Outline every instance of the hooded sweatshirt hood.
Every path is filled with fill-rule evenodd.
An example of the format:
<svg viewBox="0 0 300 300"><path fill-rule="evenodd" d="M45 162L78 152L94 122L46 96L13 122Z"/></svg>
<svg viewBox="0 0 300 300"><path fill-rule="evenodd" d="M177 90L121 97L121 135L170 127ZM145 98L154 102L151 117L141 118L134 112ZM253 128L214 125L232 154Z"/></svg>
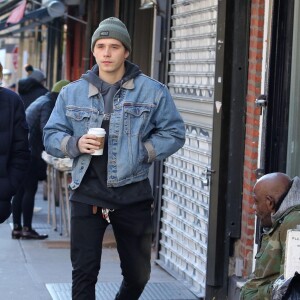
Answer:
<svg viewBox="0 0 300 300"><path fill-rule="evenodd" d="M134 78L139 75L141 71L138 66L125 60L125 73L121 80L118 81L113 84L110 84L102 80L99 76L99 67L96 63L93 68L80 77L82 78L90 83L96 87L102 95L104 100L104 110L105 114L109 114L113 112L113 101L111 101L116 94L120 89L123 83L127 82L129 80Z"/></svg>
<svg viewBox="0 0 300 300"><path fill-rule="evenodd" d="M84 74L81 77L98 88L100 92L103 92L102 87L102 81L99 77L98 75L99 73L99 69L98 65L94 65L92 69L88 71ZM136 65L126 60L125 63L125 73L123 77L117 84L120 86L124 83L131 79L132 79L139 75L141 72L140 68Z"/></svg>
<svg viewBox="0 0 300 300"><path fill-rule="evenodd" d="M300 178L297 176L293 178L293 182L291 187L289 191L280 206L276 213L275 213L271 216L273 224L284 215L288 211L289 211L294 207L300 205Z"/></svg>

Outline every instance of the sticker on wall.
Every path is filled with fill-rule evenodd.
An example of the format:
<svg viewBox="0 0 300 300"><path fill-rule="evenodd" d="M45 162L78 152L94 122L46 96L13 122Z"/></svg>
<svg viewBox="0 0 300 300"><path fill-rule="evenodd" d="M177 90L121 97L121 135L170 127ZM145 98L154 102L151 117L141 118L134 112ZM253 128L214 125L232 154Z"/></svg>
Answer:
<svg viewBox="0 0 300 300"><path fill-rule="evenodd" d="M222 105L223 104L219 101L217 101L215 102L217 113L219 113Z"/></svg>

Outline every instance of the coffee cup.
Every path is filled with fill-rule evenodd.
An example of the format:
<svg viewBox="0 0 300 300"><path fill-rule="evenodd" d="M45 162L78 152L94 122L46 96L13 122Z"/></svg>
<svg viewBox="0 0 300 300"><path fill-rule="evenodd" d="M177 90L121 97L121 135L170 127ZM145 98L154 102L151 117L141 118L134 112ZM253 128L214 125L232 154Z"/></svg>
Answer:
<svg viewBox="0 0 300 300"><path fill-rule="evenodd" d="M90 155L103 155L103 152L105 140L105 136L106 132L105 129L101 128L91 128L88 130L88 134L92 134L96 136L97 136L97 141L101 142L100 143L99 149L94 151L95 152Z"/></svg>

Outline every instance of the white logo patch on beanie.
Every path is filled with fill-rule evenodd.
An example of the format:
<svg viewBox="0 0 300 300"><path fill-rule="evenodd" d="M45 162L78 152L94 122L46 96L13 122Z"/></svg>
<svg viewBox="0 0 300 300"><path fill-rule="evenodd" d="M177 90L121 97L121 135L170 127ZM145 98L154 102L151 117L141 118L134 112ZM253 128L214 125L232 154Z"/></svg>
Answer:
<svg viewBox="0 0 300 300"><path fill-rule="evenodd" d="M102 31L101 33L100 31L100 36L109 36L109 31Z"/></svg>

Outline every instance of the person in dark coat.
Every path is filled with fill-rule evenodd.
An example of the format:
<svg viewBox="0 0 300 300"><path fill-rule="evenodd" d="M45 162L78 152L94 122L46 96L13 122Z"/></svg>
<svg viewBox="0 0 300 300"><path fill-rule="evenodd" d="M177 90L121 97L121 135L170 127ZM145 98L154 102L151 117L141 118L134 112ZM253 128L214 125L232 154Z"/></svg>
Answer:
<svg viewBox="0 0 300 300"><path fill-rule="evenodd" d="M2 223L10 216L11 210L11 199L17 191L26 175L30 158L30 152L28 142L28 128L25 117L24 107L21 98L14 92L0 86L0 138L1 142L0 147L0 216L0 223ZM3 78L1 62L0 64L0 85Z"/></svg>
<svg viewBox="0 0 300 300"><path fill-rule="evenodd" d="M26 110L26 118L29 128L29 144L31 148L31 162L26 180L13 199L12 205L13 221L14 227L12 231L12 239L44 239L49 236L45 234L40 234L32 228L32 220L33 216L35 195L38 187L38 180L46 180L46 163L42 160L41 155L44 148L42 138L43 129L49 118L52 111L61 88L70 82L66 80L61 80L54 85L51 91L35 100ZM23 227L21 220L23 215Z"/></svg>
<svg viewBox="0 0 300 300"><path fill-rule="evenodd" d="M40 70L36 69L34 69L28 76L28 77L20 79L18 82L18 92L24 103L25 111L29 105L39 97L46 94L49 91L43 84L45 80L45 75Z"/></svg>

